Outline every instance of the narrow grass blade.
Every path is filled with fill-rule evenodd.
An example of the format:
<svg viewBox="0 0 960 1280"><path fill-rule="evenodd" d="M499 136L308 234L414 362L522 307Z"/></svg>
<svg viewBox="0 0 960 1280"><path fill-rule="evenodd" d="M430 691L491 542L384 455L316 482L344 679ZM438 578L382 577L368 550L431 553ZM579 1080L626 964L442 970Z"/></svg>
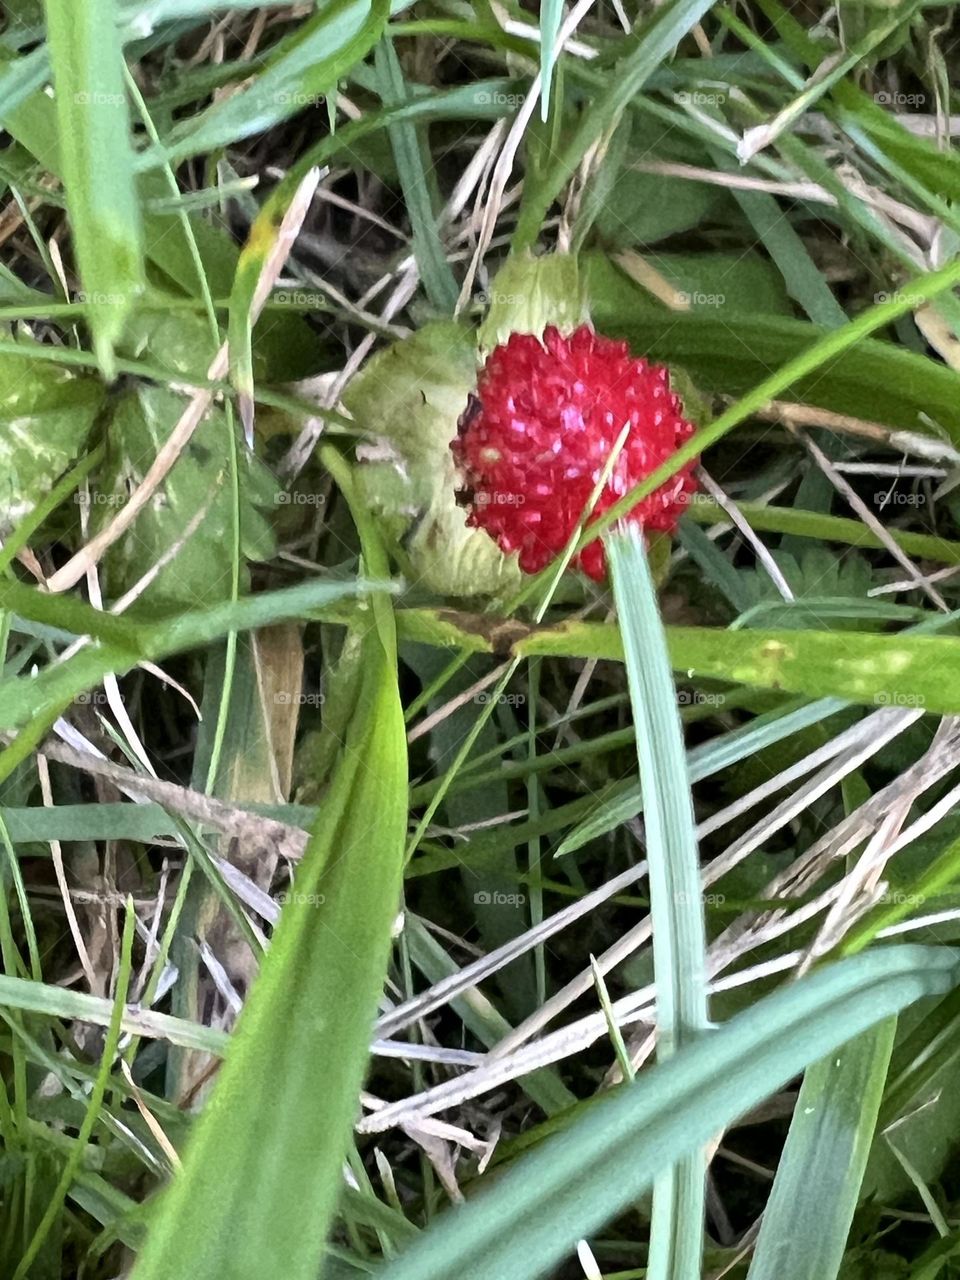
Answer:
<svg viewBox="0 0 960 1280"><path fill-rule="evenodd" d="M446 257L431 202L431 188L416 127L407 121L389 125L388 130L411 223L414 252L425 291L433 305L443 313L452 314L456 304L459 290ZM381 97L386 108L401 106L409 96L399 61L391 40L385 37L376 48L376 67L381 86Z"/></svg>
<svg viewBox="0 0 960 1280"><path fill-rule="evenodd" d="M271 54L263 70L248 86L175 129L164 149L151 148L139 161L144 169L166 161L175 165L188 157L226 146L267 129L314 104L335 90L337 80L365 56L381 36L390 11L390 0L343 0L322 7Z"/></svg>
<svg viewBox="0 0 960 1280"><path fill-rule="evenodd" d="M550 105L550 96L554 64L554 50L561 23L563 12L563 0L541 0L540 11L540 56L542 91L541 96L541 115L544 122L548 120Z"/></svg>
<svg viewBox="0 0 960 1280"><path fill-rule="evenodd" d="M811 697L831 697L870 706L913 706L940 713L960 713L960 638L899 633L893 644L889 635L860 631L854 642L848 634L819 631L733 631L714 628L667 628L671 666L678 672ZM607 624L571 622L531 629L491 617L467 617L444 610L410 609L398 613L398 627L402 638L462 649L463 653L496 652L501 656L558 656L623 661L623 647L618 629ZM942 615L947 622L956 622L952 615Z"/></svg>
<svg viewBox="0 0 960 1280"><path fill-rule="evenodd" d="M705 938L698 850L684 743L665 637L641 531L631 528L608 538L606 545L625 656L633 710L645 822L653 930L654 977L657 991L658 1061L664 1061L703 1033L707 1026ZM692 1153L655 1183L648 1271L651 1280L694 1280L701 1272L706 1167L702 1153Z"/></svg>
<svg viewBox="0 0 960 1280"><path fill-rule="evenodd" d="M888 1019L807 1069L764 1217L747 1280L834 1280L840 1269L874 1134L896 1030L896 1019Z"/></svg>
<svg viewBox="0 0 960 1280"><path fill-rule="evenodd" d="M381 1272L384 1280L449 1280L449 1276L496 1276L498 1280L533 1280L550 1274L575 1245L633 1202L660 1173L693 1151L810 1064L869 1027L923 997L949 990L960 978L960 956L951 948L899 947L875 951L826 966L766 998L627 1086L592 1106L585 1115L521 1159L495 1185L461 1209L443 1216L415 1244Z"/></svg>
<svg viewBox="0 0 960 1280"><path fill-rule="evenodd" d="M189 649L211 642L229 633L301 617L308 611L330 605L367 590L393 589L387 584L364 584L357 581L313 581L275 592L260 593L200 610L189 610L154 623L141 623L101 612L76 599L47 595L13 581L0 581L0 608L8 608L20 617L54 626L79 636L89 635L101 643L83 648L66 663L46 667L35 677L18 677L1 680L0 728L15 728L60 707L85 690L96 687L106 673L124 673L144 657L155 661L170 653Z"/></svg>
<svg viewBox="0 0 960 1280"><path fill-rule="evenodd" d="M105 1027L110 1024L114 1006L112 1001L85 993L0 973L0 1007L26 1011L61 1019L83 1022ZM121 1030L132 1034L165 1040L169 1043L222 1055L226 1052L228 1037L225 1032L145 1009L121 1009Z"/></svg>
<svg viewBox="0 0 960 1280"><path fill-rule="evenodd" d="M200 1118L180 1174L169 1189L134 1272L135 1280L161 1280L186 1273L200 1280L253 1280L277 1273L278 1259L288 1280L315 1280L326 1236L341 1191L342 1175L390 946L391 928L399 900L406 819L407 762L390 607L373 604L373 622L364 639L364 670L357 708L339 765L296 881L297 892L285 907L272 944L240 1020L214 1096ZM386 567L378 546L365 542L364 553L373 568Z"/></svg>
<svg viewBox="0 0 960 1280"><path fill-rule="evenodd" d="M49 49L52 64L63 176L74 246L96 353L105 377L113 377L114 348L123 331L125 320L143 287L144 271L139 208L135 191L129 115L123 80L124 63L117 24L116 0L45 0Z"/></svg>
<svg viewBox="0 0 960 1280"><path fill-rule="evenodd" d="M712 0L670 0L656 9L639 34L635 47L611 70L607 87L586 110L580 124L559 156L554 157L548 173L525 197L512 246L515 253L528 249L536 242L549 209L588 150L619 117L647 80L686 34L712 6Z"/></svg>
<svg viewBox="0 0 960 1280"><path fill-rule="evenodd" d="M132 970L132 948L135 929L135 917L132 899L127 899L116 991L100 1064L76 1141L66 1162L48 1207L17 1267L13 1280L23 1280L28 1275L47 1235L51 1231L72 1183L80 1168L103 1104L119 1042L122 1017Z"/></svg>

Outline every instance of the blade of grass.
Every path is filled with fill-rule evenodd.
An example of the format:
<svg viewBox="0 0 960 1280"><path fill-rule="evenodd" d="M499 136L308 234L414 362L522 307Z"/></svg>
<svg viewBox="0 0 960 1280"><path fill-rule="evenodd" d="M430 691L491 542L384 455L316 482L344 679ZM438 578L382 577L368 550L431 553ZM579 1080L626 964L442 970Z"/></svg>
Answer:
<svg viewBox="0 0 960 1280"><path fill-rule="evenodd" d="M606 542L631 694L644 814L653 932L654 977L657 994L657 1061L666 1061L707 1029L705 929L701 899L699 858L683 737L672 674L642 533L635 528L613 534ZM693 1280L701 1274L706 1167L703 1152L696 1152L661 1176L654 1185L648 1274L652 1280Z"/></svg>
<svg viewBox="0 0 960 1280"><path fill-rule="evenodd" d="M358 593L394 588L355 581L315 580L273 592L263 592L201 610L187 611L155 623L137 621L96 610L76 599L47 595L17 582L0 581L0 608L7 608L20 617L61 627L79 636L87 634L101 643L85 647L66 663L45 667L37 676L9 678L0 682L3 693L0 727L15 728L61 707L85 690L96 687L107 672L122 674L142 659L159 660L171 653L201 646L227 634L302 616Z"/></svg>
<svg viewBox="0 0 960 1280"><path fill-rule="evenodd" d="M433 306L445 314L452 314L456 305L459 291L441 242L436 217L431 204L431 184L424 163L420 140L415 126L408 122L398 122L387 127L411 224L413 248L425 291ZM390 38L384 38L376 48L375 63L381 86L381 98L386 108L401 107L409 96L400 63Z"/></svg>
<svg viewBox="0 0 960 1280"><path fill-rule="evenodd" d="M104 1043L100 1066L76 1141L66 1162L48 1207L17 1267L13 1280L24 1280L61 1210L62 1205L85 1156L96 1123L100 1115L119 1042L122 1018L132 969L132 947L135 928L135 917L132 899L127 898L116 990L111 1017Z"/></svg>
<svg viewBox="0 0 960 1280"><path fill-rule="evenodd" d="M845 545L881 549L884 545L881 538L860 521L797 508L783 508L748 502L738 503L739 510L754 530L783 533L794 537L836 542ZM933 535L890 528L885 531L909 555L946 564L960 564L960 542ZM729 518L713 499L701 495L688 509L687 518L699 524L711 525L727 522Z"/></svg>
<svg viewBox="0 0 960 1280"><path fill-rule="evenodd" d="M536 186L525 188L523 202L512 244L513 252L520 252L532 248L540 234L549 209L590 147L600 139L680 41L711 8L712 0L669 0L655 11L637 35L634 48L611 70L607 86L596 98L585 112L573 135Z"/></svg>
<svg viewBox="0 0 960 1280"><path fill-rule="evenodd" d="M149 168L165 162L175 165L192 156L231 145L241 139L264 131L335 91L338 79L364 58L382 34L391 9L390 0L340 0L319 10L269 54L266 64L249 85L209 107L205 112L175 127L163 148L151 148L138 159L138 168Z"/></svg>
<svg viewBox="0 0 960 1280"><path fill-rule="evenodd" d="M123 79L124 65L117 24L116 0L45 0L48 39L53 75L63 177L75 250L97 357L105 377L113 378L114 348L122 334L126 318L143 288L144 270L139 207L134 185L130 124Z"/></svg>
<svg viewBox="0 0 960 1280"><path fill-rule="evenodd" d="M534 1280L549 1273L583 1239L637 1199L660 1172L704 1144L711 1136L782 1086L796 1073L872 1025L925 996L949 990L959 978L957 952L947 948L897 947L871 952L826 966L774 993L627 1086L595 1103L582 1117L520 1159L494 1185L455 1212L443 1215L415 1244L381 1272L384 1280L448 1280L449 1275L496 1275L498 1280Z"/></svg>
<svg viewBox="0 0 960 1280"><path fill-rule="evenodd" d="M834 1280L840 1269L873 1138L894 1040L897 1019L887 1019L806 1070L774 1183L763 1217L747 1280ZM816 1187L816 1196L808 1194L811 1187Z"/></svg>
<svg viewBox="0 0 960 1280"><path fill-rule="evenodd" d="M0 1006L105 1027L110 1024L113 1006L111 1001L85 993L3 974L0 978ZM223 1055L226 1051L229 1036L220 1030L196 1024L148 1009L136 1009L125 1007L121 1010L121 1028L124 1032L163 1039L170 1043Z"/></svg>
<svg viewBox="0 0 960 1280"><path fill-rule="evenodd" d="M133 1273L137 1280L158 1280L178 1273L215 1280L225 1275L245 1280L272 1274L281 1255L285 1277L314 1280L342 1184L342 1172L367 1059L372 1022L380 996L400 890L406 811L407 766L391 609L385 598L372 602L373 624L364 637L364 670L358 706L335 777L296 880L297 892L284 908L271 946L241 1017L214 1095L200 1118L184 1159L183 1171L170 1186ZM362 510L352 501L369 567L379 573L387 564ZM331 450L324 459L351 500L347 468ZM222 1172L217 1180L208 1175L213 1162Z"/></svg>
<svg viewBox="0 0 960 1280"><path fill-rule="evenodd" d="M555 58L554 54L555 46L563 15L563 0L541 0L540 9L540 60L542 89L541 94L541 118L545 123L548 119L550 108L550 95Z"/></svg>
<svg viewBox="0 0 960 1280"><path fill-rule="evenodd" d="M669 627L667 633L672 668L692 678L703 677L812 697L834 697L867 706L923 706L928 712L960 713L960 638L898 633L893 643L890 635L862 632L856 634L820 631L733 631L720 629ZM402 638L459 649L465 653L494 652L503 657L559 656L623 661L623 644L617 627L602 623L564 622L554 626L534 627L487 616L426 609L411 609L398 612L398 627ZM943 615L949 625L956 623L956 615Z"/></svg>

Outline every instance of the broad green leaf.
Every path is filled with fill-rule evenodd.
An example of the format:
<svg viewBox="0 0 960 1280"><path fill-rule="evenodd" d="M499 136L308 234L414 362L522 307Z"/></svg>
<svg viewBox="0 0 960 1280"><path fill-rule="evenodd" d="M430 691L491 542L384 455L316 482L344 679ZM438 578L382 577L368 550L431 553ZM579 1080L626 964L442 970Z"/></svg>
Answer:
<svg viewBox="0 0 960 1280"><path fill-rule="evenodd" d="M844 597L868 607L871 603L867 598L870 588L876 584L871 568L867 561L853 553L840 560L825 547L817 545L806 548L799 558L782 551L771 552L772 556L799 605L808 598L812 601ZM783 606L784 602L767 572L762 567L741 572L741 586L745 595L744 610L773 603ZM815 629L822 626L815 603L808 615L796 609L794 626ZM836 630L857 629L858 621L835 618L830 625Z"/></svg>
<svg viewBox="0 0 960 1280"><path fill-rule="evenodd" d="M144 284L144 271L139 208L133 180L133 151L124 81L124 64L117 24L116 0L46 0L47 33L53 74L63 176L75 252L95 348L103 372L110 378L114 367L114 349Z"/></svg>
<svg viewBox="0 0 960 1280"><path fill-rule="evenodd" d="M141 578L183 537L195 516L205 511L200 524L152 582L145 595L151 604L186 604L194 607L228 598L231 588L230 558L222 553L231 536L234 498L230 478L228 423L222 409L214 409L204 419L150 503L105 557L105 590L115 598ZM145 475L184 409L185 399L164 388L143 385L124 394L117 403L107 432L107 453L92 500L94 532L108 524ZM263 512L274 507L281 491L278 482L248 449L239 452L241 548L248 560L268 560L274 551L274 538Z"/></svg>
<svg viewBox="0 0 960 1280"><path fill-rule="evenodd" d="M610 248L624 248L654 244L717 219L717 214L729 206L730 197L716 186L658 174L642 172L625 166L618 176L612 196L599 210L595 224ZM643 148L644 159L656 159ZM660 255L655 260L659 271Z"/></svg>
<svg viewBox="0 0 960 1280"><path fill-rule="evenodd" d="M957 952L948 948L896 947L871 952L832 964L786 986L601 1101L531 1153L521 1157L494 1184L463 1207L442 1216L411 1247L382 1271L383 1280L448 1280L451 1274L467 1277L497 1276L497 1280L534 1280L550 1274L581 1238L588 1237L637 1200L658 1174L693 1151L809 1065L873 1025L923 997L951 989L960 977Z"/></svg>
<svg viewBox="0 0 960 1280"><path fill-rule="evenodd" d="M360 448L363 464L358 468L357 484L364 501L381 517L390 533L402 541L414 582L430 590L454 596L505 594L520 584L515 557L506 558L484 531L467 528L465 510L456 504L456 471L450 445L476 382L476 351L471 334L453 323L425 325L413 338L398 342L373 357L350 384L342 399L362 432L377 443Z"/></svg>
<svg viewBox="0 0 960 1280"><path fill-rule="evenodd" d="M794 311L776 271L766 259L755 253L657 253L652 261L656 271L677 290L690 312L699 312L722 319L728 324L739 324L742 315L755 319L758 315L792 316ZM618 263L629 263L631 253L616 258Z"/></svg>
<svg viewBox="0 0 960 1280"><path fill-rule="evenodd" d="M80 376L65 368L30 361L29 346L25 345L24 354L0 356L0 532L4 536L45 497L56 481L83 449L104 398L102 384L90 377Z"/></svg>

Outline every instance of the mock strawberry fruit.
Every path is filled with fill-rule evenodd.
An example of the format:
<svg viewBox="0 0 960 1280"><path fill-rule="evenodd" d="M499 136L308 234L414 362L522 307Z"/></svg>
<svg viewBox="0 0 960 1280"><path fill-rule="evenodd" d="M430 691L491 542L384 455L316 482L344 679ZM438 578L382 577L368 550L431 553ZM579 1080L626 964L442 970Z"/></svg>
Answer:
<svg viewBox="0 0 960 1280"><path fill-rule="evenodd" d="M477 389L458 423L458 437L450 444L461 473L468 524L485 530L506 555L516 551L522 571L536 573L563 551L579 523L624 426L630 423L630 432L593 509L591 523L664 462L693 434L695 427L683 417L682 401L670 390L669 369L632 356L625 342L608 339L583 324L566 338L552 325L541 337L516 332L492 351L479 375ZM647 529L671 532L696 486L693 459L628 513L626 520ZM607 573L602 543L599 537L584 547L574 563L599 582Z"/></svg>

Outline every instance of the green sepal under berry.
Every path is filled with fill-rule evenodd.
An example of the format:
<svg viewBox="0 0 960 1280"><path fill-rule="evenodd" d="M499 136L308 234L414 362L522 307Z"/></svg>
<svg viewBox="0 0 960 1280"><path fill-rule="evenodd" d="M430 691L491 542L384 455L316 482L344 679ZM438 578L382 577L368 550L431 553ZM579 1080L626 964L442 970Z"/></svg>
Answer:
<svg viewBox="0 0 960 1280"><path fill-rule="evenodd" d="M478 332L479 348L484 355L507 339L511 333L532 333L539 337L547 326L554 325L565 335L590 320L587 297L577 258L569 254L555 253L536 257L529 253L508 258L495 275L488 294L489 308Z"/></svg>
<svg viewBox="0 0 960 1280"><path fill-rule="evenodd" d="M505 557L484 532L466 527L464 508L457 503L458 480L450 445L457 432L457 423L476 385L477 357L474 336L456 323L439 322L425 326L410 338L393 344L372 358L344 392L343 402L367 441L358 448L357 486L361 496L378 516L387 535L402 546L412 578L410 586L449 596L499 595L516 589L521 579L513 557Z"/></svg>

